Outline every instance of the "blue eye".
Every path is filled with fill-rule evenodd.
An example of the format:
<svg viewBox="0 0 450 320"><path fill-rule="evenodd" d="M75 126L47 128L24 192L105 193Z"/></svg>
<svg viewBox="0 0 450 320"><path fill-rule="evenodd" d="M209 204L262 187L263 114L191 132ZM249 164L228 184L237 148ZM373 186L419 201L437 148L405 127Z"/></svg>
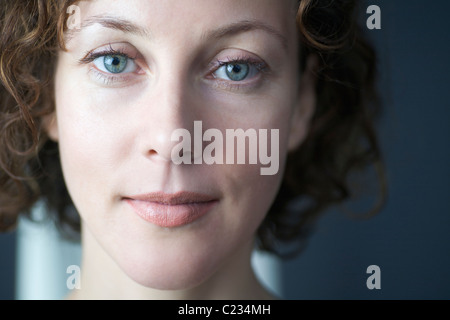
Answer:
<svg viewBox="0 0 450 320"><path fill-rule="evenodd" d="M250 69L249 65L240 63L241 64L236 64L232 63L234 64L227 64L226 67L226 73L229 78L234 81L241 81L243 80L248 76Z"/></svg>
<svg viewBox="0 0 450 320"><path fill-rule="evenodd" d="M230 80L236 82L242 81L248 78L254 77L260 71L258 67L251 63L241 62L230 62L224 64L217 69L214 73L214 77L226 80Z"/></svg>
<svg viewBox="0 0 450 320"><path fill-rule="evenodd" d="M116 54L106 54L95 58L93 62L98 69L106 73L116 74L133 72L136 71L136 65L134 62L134 60L124 55Z"/></svg>
<svg viewBox="0 0 450 320"><path fill-rule="evenodd" d="M104 56L104 65L107 70L112 73L120 73L124 71L127 65L127 58L123 56L117 55L107 55L109 56Z"/></svg>

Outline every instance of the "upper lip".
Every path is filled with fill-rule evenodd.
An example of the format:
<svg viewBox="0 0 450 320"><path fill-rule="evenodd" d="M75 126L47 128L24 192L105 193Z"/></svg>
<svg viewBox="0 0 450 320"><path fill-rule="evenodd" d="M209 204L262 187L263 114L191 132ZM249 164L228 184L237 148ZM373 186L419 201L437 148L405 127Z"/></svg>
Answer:
<svg viewBox="0 0 450 320"><path fill-rule="evenodd" d="M218 199L210 195L195 192L183 191L178 192L169 194L162 192L155 192L144 194L125 197L125 199L129 199L133 200L151 202L168 205L178 205L194 203L200 203L213 201Z"/></svg>

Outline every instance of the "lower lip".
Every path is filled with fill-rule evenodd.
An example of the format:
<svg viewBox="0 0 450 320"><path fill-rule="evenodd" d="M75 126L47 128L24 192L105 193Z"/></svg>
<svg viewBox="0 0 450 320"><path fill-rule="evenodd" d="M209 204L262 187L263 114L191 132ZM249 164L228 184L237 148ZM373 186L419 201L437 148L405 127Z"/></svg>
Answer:
<svg viewBox="0 0 450 320"><path fill-rule="evenodd" d="M134 209L138 216L151 223L158 226L168 228L173 228L187 225L197 220L208 213L217 202L218 201L213 201L193 203L172 205L154 202L129 199L125 199L128 204Z"/></svg>

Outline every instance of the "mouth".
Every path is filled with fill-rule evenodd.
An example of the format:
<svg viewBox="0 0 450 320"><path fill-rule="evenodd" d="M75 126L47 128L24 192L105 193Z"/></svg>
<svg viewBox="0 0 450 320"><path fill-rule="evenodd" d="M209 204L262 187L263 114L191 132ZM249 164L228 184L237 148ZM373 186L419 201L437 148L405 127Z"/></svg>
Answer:
<svg viewBox="0 0 450 320"><path fill-rule="evenodd" d="M182 191L172 194L167 194L162 192L158 192L126 197L122 199L129 204L137 215L146 221L158 226L166 228L175 228L190 224L204 216L218 203L218 199L206 194Z"/></svg>

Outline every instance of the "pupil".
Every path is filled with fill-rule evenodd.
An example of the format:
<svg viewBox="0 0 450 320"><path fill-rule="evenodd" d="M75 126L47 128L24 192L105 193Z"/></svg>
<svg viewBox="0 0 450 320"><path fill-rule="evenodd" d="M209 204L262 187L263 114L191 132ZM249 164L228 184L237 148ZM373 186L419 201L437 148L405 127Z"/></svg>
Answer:
<svg viewBox="0 0 450 320"><path fill-rule="evenodd" d="M120 59L118 57L114 57L112 63L114 66L118 66L120 63Z"/></svg>

